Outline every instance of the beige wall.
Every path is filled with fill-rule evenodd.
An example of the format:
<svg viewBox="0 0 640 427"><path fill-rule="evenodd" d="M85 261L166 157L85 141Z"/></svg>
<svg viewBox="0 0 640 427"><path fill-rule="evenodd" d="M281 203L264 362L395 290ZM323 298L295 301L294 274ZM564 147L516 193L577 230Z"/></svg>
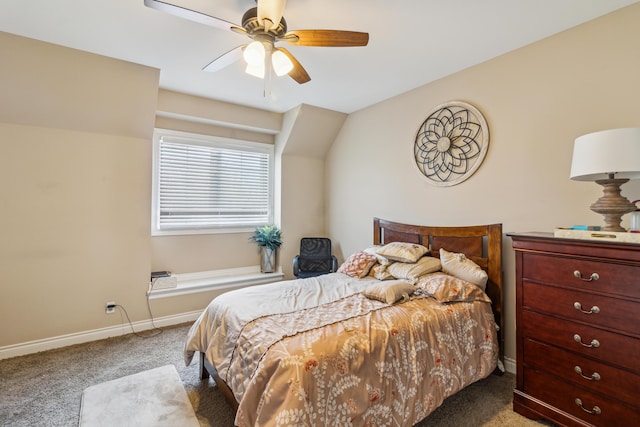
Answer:
<svg viewBox="0 0 640 427"><path fill-rule="evenodd" d="M282 159L282 190L283 196L282 203L283 209L281 220L283 227L283 243L279 252L279 259L281 267L288 278L294 278L292 270L292 258L299 253L299 242L301 237L323 237L327 235L323 219L325 206L324 199L324 160L310 157L291 155L284 155Z"/></svg>
<svg viewBox="0 0 640 427"><path fill-rule="evenodd" d="M325 155L346 119L346 114L306 105L301 105L285 114L282 132L276 137L276 154L279 159L276 187L280 189L277 204L279 206L278 219L283 228L284 243L279 252L279 260L286 278L294 278L292 270L292 258L299 253L299 242L302 237L327 237L325 214Z"/></svg>
<svg viewBox="0 0 640 427"><path fill-rule="evenodd" d="M370 243L373 217L418 224L457 225L502 222L504 231L552 231L554 227L576 224L602 224L601 217L588 209L602 191L595 183L576 182L569 179L573 140L583 134L608 128L640 127L638 71L640 67L640 5L633 5L607 16L492 60L350 115L327 157L326 166L327 216L331 236L341 244L343 253L347 254ZM490 128L490 147L484 163L470 179L456 186L444 188L430 185L419 173L413 161L413 143L417 129L435 106L451 100L470 102L483 112ZM509 238L504 239L504 257L506 336L506 356L515 359L514 274L514 256ZM622 192L631 200L640 199L640 181L626 183Z"/></svg>
<svg viewBox="0 0 640 427"><path fill-rule="evenodd" d="M0 199L2 203L0 230L3 243L0 247L0 346L89 330L121 322L119 316L105 316L104 303L112 299L126 306L134 320L146 317L145 295L150 261L149 252L150 167L151 137L157 93L158 70L0 33L0 49L3 59L0 75Z"/></svg>

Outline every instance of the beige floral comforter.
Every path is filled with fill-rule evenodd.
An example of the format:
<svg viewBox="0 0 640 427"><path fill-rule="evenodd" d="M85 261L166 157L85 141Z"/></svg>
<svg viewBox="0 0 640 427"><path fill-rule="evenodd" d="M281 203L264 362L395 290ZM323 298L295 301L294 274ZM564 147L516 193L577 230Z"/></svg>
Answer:
<svg viewBox="0 0 640 427"><path fill-rule="evenodd" d="M419 292L408 301L392 305L369 299L360 292L376 280L354 278L338 273L316 278L290 281L229 292L214 300L191 329L185 348L186 361L190 362L195 351L202 351L234 392L239 405L235 422L240 426L412 426L437 408L446 398L468 385L490 374L496 366L498 354L496 328L488 297L475 286L438 272L418 281Z"/></svg>

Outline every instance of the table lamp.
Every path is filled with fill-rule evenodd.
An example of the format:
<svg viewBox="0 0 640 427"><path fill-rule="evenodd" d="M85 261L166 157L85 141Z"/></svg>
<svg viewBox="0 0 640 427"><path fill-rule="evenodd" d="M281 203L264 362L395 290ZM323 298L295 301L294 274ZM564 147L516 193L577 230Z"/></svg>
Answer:
<svg viewBox="0 0 640 427"><path fill-rule="evenodd" d="M570 179L581 181L594 181L603 187L603 196L590 206L591 210L604 216L605 226L600 230L622 232L627 231L620 225L623 215L636 210L636 206L621 194L621 185L632 179L640 179L640 128L622 128L608 130L587 134L577 138L574 145Z"/></svg>

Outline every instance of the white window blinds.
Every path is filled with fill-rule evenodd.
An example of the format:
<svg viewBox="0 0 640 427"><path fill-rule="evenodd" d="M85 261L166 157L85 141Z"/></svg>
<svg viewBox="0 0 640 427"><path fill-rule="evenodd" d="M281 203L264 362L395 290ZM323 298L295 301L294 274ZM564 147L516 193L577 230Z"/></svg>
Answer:
<svg viewBox="0 0 640 427"><path fill-rule="evenodd" d="M273 151L270 146L266 147L262 144L251 144L231 143L215 139L207 141L163 134L157 136L157 173L155 213L157 231L176 231L250 227L269 223L271 218L271 167Z"/></svg>

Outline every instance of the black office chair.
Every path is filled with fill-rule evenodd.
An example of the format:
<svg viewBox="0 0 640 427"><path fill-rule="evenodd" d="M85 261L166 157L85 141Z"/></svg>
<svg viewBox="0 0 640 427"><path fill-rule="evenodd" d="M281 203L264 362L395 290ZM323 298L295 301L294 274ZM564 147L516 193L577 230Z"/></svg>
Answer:
<svg viewBox="0 0 640 427"><path fill-rule="evenodd" d="M331 240L327 238L307 237L300 240L300 253L293 258L293 273L298 278L304 278L313 277L325 274L336 272L338 268L338 262L336 257L332 255L331 244Z"/></svg>

